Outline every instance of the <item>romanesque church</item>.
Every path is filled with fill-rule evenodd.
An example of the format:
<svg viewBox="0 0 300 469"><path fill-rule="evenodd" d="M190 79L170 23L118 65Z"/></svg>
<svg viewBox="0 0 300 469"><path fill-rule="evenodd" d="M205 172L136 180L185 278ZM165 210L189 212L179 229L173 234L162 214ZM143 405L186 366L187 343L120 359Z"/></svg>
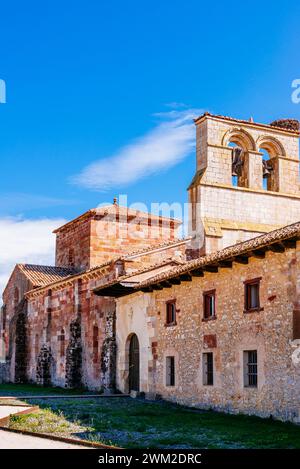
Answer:
<svg viewBox="0 0 300 469"><path fill-rule="evenodd" d="M300 422L300 232L299 121L286 119L264 124L205 113L195 120L196 134L196 170L188 189L190 211L189 234L184 240L178 237L180 221L119 206L116 199L112 205L90 210L56 230L56 266L17 264L3 293L3 305L0 317L0 333L4 347L4 359L0 366L0 381L17 383L30 382L41 385L91 389L107 393L121 392L150 399L161 398L189 406L256 415Z"/></svg>

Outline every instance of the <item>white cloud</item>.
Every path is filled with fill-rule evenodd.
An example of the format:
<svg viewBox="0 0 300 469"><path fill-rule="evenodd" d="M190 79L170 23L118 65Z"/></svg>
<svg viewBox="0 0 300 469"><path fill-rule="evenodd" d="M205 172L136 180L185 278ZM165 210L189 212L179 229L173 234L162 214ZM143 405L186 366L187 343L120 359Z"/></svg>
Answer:
<svg viewBox="0 0 300 469"><path fill-rule="evenodd" d="M11 214L13 210L18 210L18 213L23 213L23 211L28 211L34 209L44 208L51 207L73 205L79 202L75 200L68 200L45 196L32 194L15 192L16 193L10 192L12 193L5 193L1 195L0 204L0 213L6 214L9 213Z"/></svg>
<svg viewBox="0 0 300 469"><path fill-rule="evenodd" d="M114 155L95 162L83 169L81 173L71 178L72 182L82 187L95 190L104 191L114 187L119 187L124 186L146 177L156 172L172 167L190 154L193 150L195 146L195 131L193 122L193 118L197 117L202 111L195 109L176 110L155 114L160 119L159 123L150 131L130 144L122 148Z"/></svg>
<svg viewBox="0 0 300 469"><path fill-rule="evenodd" d="M38 219L34 220L14 218L0 218L0 294L2 294L3 290L12 271L16 263L25 263L49 265L54 265L55 255L55 236L52 231L66 222L64 219Z"/></svg>

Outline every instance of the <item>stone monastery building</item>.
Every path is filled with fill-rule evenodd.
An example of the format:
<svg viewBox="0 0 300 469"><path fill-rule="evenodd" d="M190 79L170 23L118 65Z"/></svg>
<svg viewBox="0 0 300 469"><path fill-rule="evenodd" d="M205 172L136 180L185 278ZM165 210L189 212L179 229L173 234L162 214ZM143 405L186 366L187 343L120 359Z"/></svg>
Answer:
<svg viewBox="0 0 300 469"><path fill-rule="evenodd" d="M300 422L300 194L299 171L299 121L280 120L268 125L205 113L196 120L196 171L188 190L190 206L189 236L185 239L178 238L179 221L125 208L116 204L91 210L56 230L56 266L16 265L3 294L0 329L4 350L0 371L0 380L21 383L26 382L76 388L85 387L106 392L142 393L148 398L159 397L186 405L232 412L241 412Z"/></svg>

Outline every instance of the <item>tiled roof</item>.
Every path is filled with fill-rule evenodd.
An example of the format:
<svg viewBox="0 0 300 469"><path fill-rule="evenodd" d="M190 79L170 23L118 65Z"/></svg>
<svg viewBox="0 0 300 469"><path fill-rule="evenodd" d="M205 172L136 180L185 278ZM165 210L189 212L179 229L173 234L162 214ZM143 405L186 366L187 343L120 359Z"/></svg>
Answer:
<svg viewBox="0 0 300 469"><path fill-rule="evenodd" d="M79 271L74 269L62 268L47 266L43 266L24 264L18 264L18 266L27 276L32 282L36 289L39 287L38 291L43 289L46 287L56 286L65 280L79 277L86 274L93 273L119 261L125 261L132 256L144 255L157 249L166 249L178 244L188 242L190 238L185 238L187 239L157 244L139 251L132 251L122 256L115 256L104 262L87 270ZM133 274L137 274L145 272L155 267L155 265L137 271ZM172 261L168 259L162 262L159 266L163 266L165 262L169 263ZM42 284L36 282L43 280Z"/></svg>
<svg viewBox="0 0 300 469"><path fill-rule="evenodd" d="M154 283L167 278L171 278L179 274L187 273L192 270L207 266L207 265L216 264L221 261L228 260L237 256L241 256L254 250L261 249L284 240L300 236L300 222L295 223L251 239L223 249L214 253L210 254L188 262L181 266L174 268L165 275L158 276L150 280ZM142 282L139 287L147 286L147 282Z"/></svg>
<svg viewBox="0 0 300 469"><path fill-rule="evenodd" d="M114 289L118 293L120 290L120 296L126 294L126 288L129 294L155 284L193 271L198 269L200 270L208 266L216 265L222 261L230 260L250 253L269 246L277 244L286 240L300 238L300 222L295 223L240 243L216 252L185 263L181 265L171 268L167 271L151 277L141 282L137 285L130 284L130 275L120 277L117 281L113 281L94 290L99 295L110 296L110 290Z"/></svg>
<svg viewBox="0 0 300 469"><path fill-rule="evenodd" d="M167 241L149 246L146 248L134 251L130 251L119 259L125 260L129 258L134 256L145 255L150 252L162 249L172 248L173 246L175 247L178 245L185 244L191 240L191 237L188 238L180 239L170 241Z"/></svg>
<svg viewBox="0 0 300 469"><path fill-rule="evenodd" d="M26 264L18 264L18 267L24 274L32 283L36 287L42 287L64 279L76 273L76 270L71 268L63 268L59 267L38 265Z"/></svg>
<svg viewBox="0 0 300 469"><path fill-rule="evenodd" d="M210 117L219 119L223 119L229 121L234 122L251 125L255 126L266 127L270 129L274 129L280 131L284 131L286 132L295 134L299 136L299 129L298 131L290 128L285 128L281 125L279 124L280 120L272 122L271 124L266 124L254 122L251 120L247 120L239 119L228 116L221 115L209 113L210 112L205 112L193 121L196 123L205 117ZM275 124L278 123L277 125Z"/></svg>
<svg viewBox="0 0 300 469"><path fill-rule="evenodd" d="M140 210L132 209L129 207L124 207L117 204L111 204L105 206L92 209L89 210L78 217L70 221L64 225L56 229L53 233L57 233L64 230L76 222L85 218L90 218L97 215L100 216L117 215L117 216L134 218L141 219L150 219L156 221L166 222L168 223L172 222L176 226L182 225L182 221L178 219L153 214L149 212L145 212Z"/></svg>

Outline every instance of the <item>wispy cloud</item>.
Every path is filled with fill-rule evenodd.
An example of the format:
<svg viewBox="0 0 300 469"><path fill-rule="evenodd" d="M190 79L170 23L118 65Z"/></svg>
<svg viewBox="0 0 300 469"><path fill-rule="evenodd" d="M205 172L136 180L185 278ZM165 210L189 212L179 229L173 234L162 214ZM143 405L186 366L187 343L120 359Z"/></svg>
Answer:
<svg viewBox="0 0 300 469"><path fill-rule="evenodd" d="M53 265L55 253L55 236L52 231L66 222L64 219L37 219L33 220L14 218L0 218L0 296L4 288L13 268L16 263L25 263Z"/></svg>
<svg viewBox="0 0 300 469"><path fill-rule="evenodd" d="M13 192L11 193L7 193L1 194L0 203L0 213L3 214L12 213L13 211L17 211L17 213L21 213L25 211L36 209L52 207L61 206L67 206L76 204L79 201L63 199L53 197L49 197L41 195L32 194L17 192Z"/></svg>
<svg viewBox="0 0 300 469"><path fill-rule="evenodd" d="M189 155L195 147L195 132L193 123L193 119L201 113L201 110L195 109L184 109L182 110L174 109L168 112L164 112L155 114L158 122L154 128L147 133L130 144L120 149L116 154L93 163L83 169L81 173L71 178L72 183L91 190L105 191L113 187L123 187L139 180L159 171L172 167Z"/></svg>

